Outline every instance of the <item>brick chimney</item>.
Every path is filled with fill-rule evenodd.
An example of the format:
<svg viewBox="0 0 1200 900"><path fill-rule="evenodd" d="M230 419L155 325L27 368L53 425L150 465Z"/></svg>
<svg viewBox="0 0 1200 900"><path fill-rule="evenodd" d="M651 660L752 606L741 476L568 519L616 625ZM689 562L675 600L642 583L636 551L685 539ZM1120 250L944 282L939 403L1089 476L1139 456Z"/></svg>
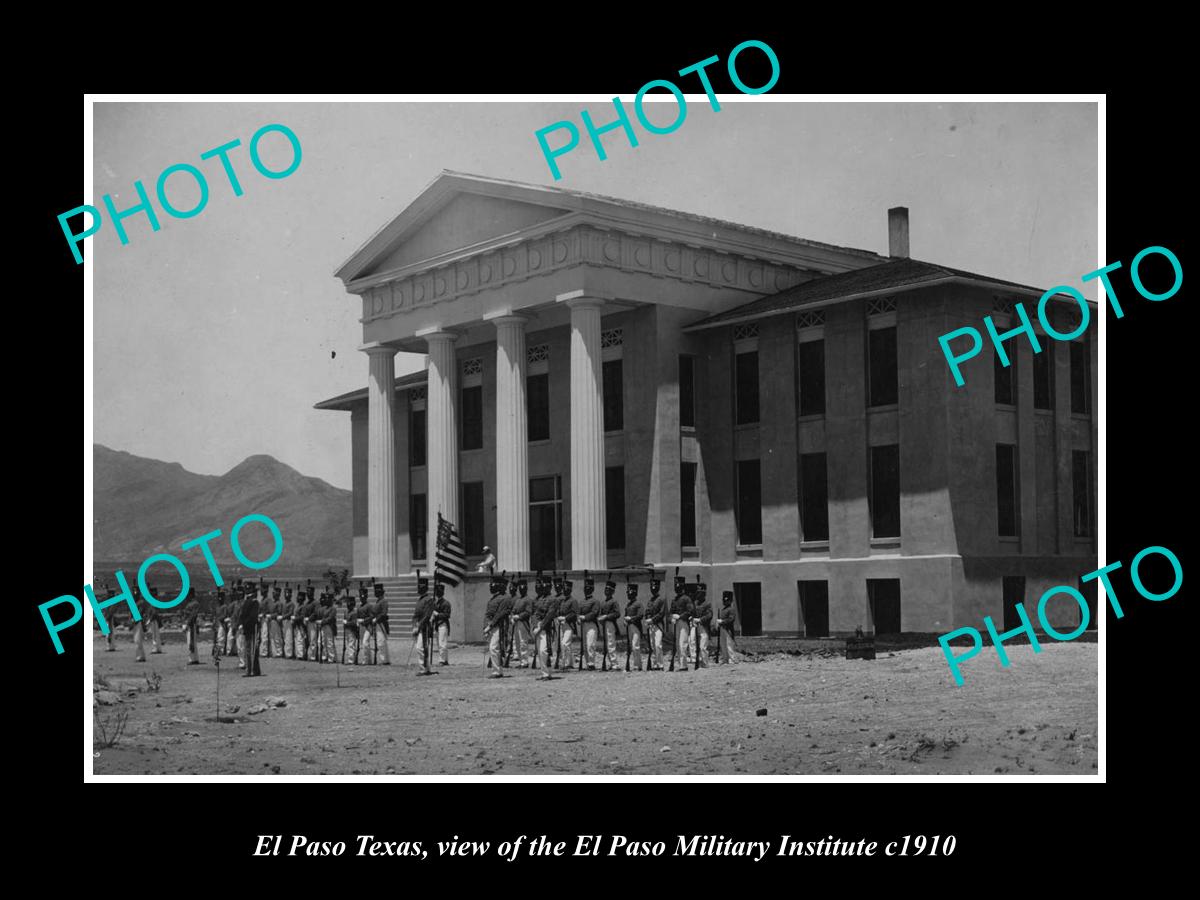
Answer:
<svg viewBox="0 0 1200 900"><path fill-rule="evenodd" d="M909 224L907 207L895 207L888 210L889 254L891 258L909 258Z"/></svg>

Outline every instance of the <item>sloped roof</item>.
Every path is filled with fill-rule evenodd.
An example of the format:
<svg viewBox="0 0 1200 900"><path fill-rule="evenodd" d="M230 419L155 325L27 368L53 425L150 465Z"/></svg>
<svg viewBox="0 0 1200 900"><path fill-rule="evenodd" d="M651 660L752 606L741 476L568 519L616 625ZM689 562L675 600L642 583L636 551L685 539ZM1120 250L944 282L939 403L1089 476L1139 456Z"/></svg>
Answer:
<svg viewBox="0 0 1200 900"><path fill-rule="evenodd" d="M823 305L883 293L896 293L944 282L968 282L1041 297L1043 289L909 258L896 258L877 265L813 279L773 295L761 298L700 320L686 327L686 331L698 330L780 314L819 304Z"/></svg>
<svg viewBox="0 0 1200 900"><path fill-rule="evenodd" d="M354 404L368 400L368 388L361 388L318 403L314 405L314 409L337 410L351 410ZM427 373L424 369L410 374L396 378L393 385L396 391L410 389L426 384L427 380Z"/></svg>

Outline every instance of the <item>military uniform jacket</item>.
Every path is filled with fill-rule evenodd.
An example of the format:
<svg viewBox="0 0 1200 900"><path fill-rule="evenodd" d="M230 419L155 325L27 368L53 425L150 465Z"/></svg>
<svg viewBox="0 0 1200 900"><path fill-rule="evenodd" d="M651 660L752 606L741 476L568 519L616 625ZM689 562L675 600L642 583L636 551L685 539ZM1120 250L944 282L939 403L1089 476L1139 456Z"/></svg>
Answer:
<svg viewBox="0 0 1200 900"><path fill-rule="evenodd" d="M616 622L621 613L620 606L617 600L614 598L607 598L601 602L599 609L599 615L607 617L607 621Z"/></svg>
<svg viewBox="0 0 1200 900"><path fill-rule="evenodd" d="M452 607L450 601L443 596L441 599L435 599L434 604L435 614L434 619L436 624L448 623L451 617Z"/></svg>
<svg viewBox="0 0 1200 900"><path fill-rule="evenodd" d="M433 611L433 599L427 594L418 596L413 613L413 629L420 629L424 624Z"/></svg>
<svg viewBox="0 0 1200 900"><path fill-rule="evenodd" d="M533 609L533 604L528 596L522 596L518 595L514 600L513 607L513 614L521 621L529 625Z"/></svg>
<svg viewBox="0 0 1200 900"><path fill-rule="evenodd" d="M347 610L345 615L344 624L346 631L349 635L357 635L359 630L357 620L364 618L364 608L347 606Z"/></svg>
<svg viewBox="0 0 1200 900"><path fill-rule="evenodd" d="M627 603L624 614L629 621L630 626L641 628L644 611L644 606L641 598L634 598Z"/></svg>
<svg viewBox="0 0 1200 900"><path fill-rule="evenodd" d="M282 602L279 608L280 614L285 618L294 618L296 610L294 599L288 598Z"/></svg>
<svg viewBox="0 0 1200 900"><path fill-rule="evenodd" d="M584 599L580 606L580 614L584 622L595 623L600 609L600 603L592 596Z"/></svg>
<svg viewBox="0 0 1200 900"><path fill-rule="evenodd" d="M697 621L699 626L706 631L711 631L711 624L713 617L713 611L710 599L706 599L696 603L694 607L694 617Z"/></svg>
<svg viewBox="0 0 1200 900"><path fill-rule="evenodd" d="M505 593L496 593L491 595L485 610L485 627L490 629L496 626L504 616L504 609L506 597Z"/></svg>
<svg viewBox="0 0 1200 900"><path fill-rule="evenodd" d="M383 628L385 635L390 633L388 617L388 604L385 598L379 598L372 606L372 618L374 618L376 625Z"/></svg>
<svg viewBox="0 0 1200 900"><path fill-rule="evenodd" d="M564 599L559 608L559 616L563 617L567 625L574 627L578 621L580 608L577 600L572 596Z"/></svg>
<svg viewBox="0 0 1200 900"><path fill-rule="evenodd" d="M549 597L539 596L532 601L532 622L535 628L540 628L545 621L549 605Z"/></svg>
<svg viewBox="0 0 1200 900"><path fill-rule="evenodd" d="M690 619L693 614L694 610L691 599L685 594L682 593L677 595L671 605L671 613L679 616L684 619Z"/></svg>
<svg viewBox="0 0 1200 900"><path fill-rule="evenodd" d="M735 627L735 608L733 604L722 607L718 619L720 625L733 632Z"/></svg>
<svg viewBox="0 0 1200 900"><path fill-rule="evenodd" d="M548 628L557 618L560 613L561 601L560 597L548 597L545 602L545 606L542 617L543 627Z"/></svg>
<svg viewBox="0 0 1200 900"><path fill-rule="evenodd" d="M653 595L647 602L644 617L650 623L662 626L664 617L667 610L667 605L663 597Z"/></svg>
<svg viewBox="0 0 1200 900"><path fill-rule="evenodd" d="M336 636L337 630L336 626L337 618L337 612L335 604L331 603L323 608L319 615L319 619L323 628L327 626L332 629L332 633Z"/></svg>
<svg viewBox="0 0 1200 900"><path fill-rule="evenodd" d="M238 620L247 634L251 633L257 625L260 612L260 605L258 600L252 596L244 600L239 611Z"/></svg>

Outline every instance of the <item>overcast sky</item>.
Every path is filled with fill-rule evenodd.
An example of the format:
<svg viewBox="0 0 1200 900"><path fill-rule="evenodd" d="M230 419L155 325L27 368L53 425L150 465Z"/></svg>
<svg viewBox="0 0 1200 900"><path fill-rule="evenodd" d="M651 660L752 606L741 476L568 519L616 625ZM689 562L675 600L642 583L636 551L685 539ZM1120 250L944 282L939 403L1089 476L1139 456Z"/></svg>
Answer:
<svg viewBox="0 0 1200 900"><path fill-rule="evenodd" d="M602 102L461 104L105 103L94 106L94 196L84 201L100 207L107 192L118 210L137 204L133 181L140 179L152 197L159 172L174 163L192 163L209 176L209 205L193 219L173 219L159 211L161 231L153 232L142 214L125 220L130 243L122 247L110 222L85 244L95 261L94 439L110 447L181 464L191 471L220 475L251 454L265 453L341 487L350 487L349 413L313 410L313 403L366 385L367 357L359 352L361 303L332 274L356 248L409 203L443 168L605 194L887 254L887 208L910 207L912 257L1037 286L1079 285L1079 276L1097 267L1097 139L1095 104L821 104L727 101L714 113L700 94L677 132L660 136L639 131L640 146L631 149L618 131L605 136L608 159L601 163L585 145L558 160L564 177L555 183L534 138L535 130L589 108L597 125L612 119ZM287 179L267 180L251 166L246 145L259 126L287 124L301 139L303 162ZM243 144L230 154L245 193L235 198L217 160L200 161L200 153L236 138ZM197 198L185 174L169 180L169 199L184 210ZM277 133L262 143L266 164L281 169L291 157ZM423 367L424 356L398 354L397 375ZM1083 292L1095 300L1094 281Z"/></svg>

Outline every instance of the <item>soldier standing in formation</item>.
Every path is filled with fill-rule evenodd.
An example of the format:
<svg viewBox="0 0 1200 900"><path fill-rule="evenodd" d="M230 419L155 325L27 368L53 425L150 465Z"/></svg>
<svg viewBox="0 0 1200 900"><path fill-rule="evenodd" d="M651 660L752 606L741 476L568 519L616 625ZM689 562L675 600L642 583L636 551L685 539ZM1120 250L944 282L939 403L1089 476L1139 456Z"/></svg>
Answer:
<svg viewBox="0 0 1200 900"><path fill-rule="evenodd" d="M388 606L384 584L375 583L374 587L375 593L375 600L371 610L372 644L372 654L377 664L390 665L390 658L388 644L389 625L388 616Z"/></svg>
<svg viewBox="0 0 1200 900"><path fill-rule="evenodd" d="M189 587L188 593L184 601L185 624L184 629L185 644L189 660L187 665L196 665L200 663L198 652L198 630L199 602L196 596L194 589Z"/></svg>
<svg viewBox="0 0 1200 900"><path fill-rule="evenodd" d="M343 626L343 637L342 664L347 663L347 654L351 665L357 665L360 651L360 637L362 633L361 610L356 610L357 600L347 592L346 597L346 611ZM365 595L365 588L361 591Z"/></svg>
<svg viewBox="0 0 1200 900"><path fill-rule="evenodd" d="M434 600L428 595L428 579L418 576L417 582L418 596L413 613L412 633L414 642L412 652L419 655L423 675L433 674L430 664L430 654L426 654L426 632L434 613Z"/></svg>
<svg viewBox="0 0 1200 900"><path fill-rule="evenodd" d="M733 640L736 617L734 602L734 592L726 590L722 595L722 608L718 617L719 635L719 663L728 665L735 654Z"/></svg>
<svg viewBox="0 0 1200 900"><path fill-rule="evenodd" d="M106 646L106 652L115 652L115 631L116 619L113 615L107 621L109 628L108 632L105 636ZM109 588L106 594L106 600L110 600L117 595L113 589Z"/></svg>
<svg viewBox="0 0 1200 900"><path fill-rule="evenodd" d="M584 599L580 606L580 615L583 630L581 640L583 661L588 670L595 670L595 653L598 630L597 620L599 613L600 605L594 595L594 579L585 572L584 585Z"/></svg>
<svg viewBox="0 0 1200 900"><path fill-rule="evenodd" d="M695 634L694 641L694 655L696 668L708 667L708 648L711 624L713 617L713 608L707 596L707 586L703 583L698 583L696 590L696 599L693 614L693 620Z"/></svg>
<svg viewBox="0 0 1200 900"><path fill-rule="evenodd" d="M563 668L569 670L574 669L576 665L573 640L574 634L578 628L579 610L579 602L572 596L573 582L564 579L564 597L560 604L558 621L560 629L560 654Z"/></svg>
<svg viewBox="0 0 1200 900"><path fill-rule="evenodd" d="M491 596L485 609L484 636L488 643L488 666L492 669L489 678L502 678L502 640L509 602L505 589L506 585L504 578L493 575L490 586Z"/></svg>
<svg viewBox="0 0 1200 900"><path fill-rule="evenodd" d="M333 663L337 661L336 647L337 613L335 602L335 595L331 592L326 592L320 615L320 623L323 658L325 662Z"/></svg>
<svg viewBox="0 0 1200 900"><path fill-rule="evenodd" d="M650 583L651 596L647 602L643 616L643 620L650 643L648 650L648 670L664 669L663 641L664 623L667 612L667 605L665 599L660 595L661 583L658 579L652 579Z"/></svg>
<svg viewBox="0 0 1200 900"><path fill-rule="evenodd" d="M439 664L443 666L449 666L448 646L449 642L449 626L451 614L451 604L445 596L445 585L439 580L435 585L435 597L433 625L437 640L437 647L440 658Z"/></svg>
<svg viewBox="0 0 1200 900"><path fill-rule="evenodd" d="M670 606L670 620L675 640L670 669L674 672L677 659L682 671L687 671L687 661L689 650L690 621L692 610L692 605L687 593L686 580L678 576L674 579L675 597Z"/></svg>
<svg viewBox="0 0 1200 900"><path fill-rule="evenodd" d="M320 605L317 601L314 589L309 582L306 588L307 599L303 609L303 614L306 631L306 642L307 650L306 659L313 661L318 661L319 643L319 633Z"/></svg>
<svg viewBox="0 0 1200 900"><path fill-rule="evenodd" d="M642 655L641 646L643 614L643 605L638 596L638 585L630 582L627 586L627 596L628 600L624 613L628 646L627 655L627 668L631 665L633 671L642 671Z"/></svg>
<svg viewBox="0 0 1200 900"><path fill-rule="evenodd" d="M617 583L607 579L604 591L605 600L601 603L597 619L604 631L603 648L606 655L605 662L608 671L618 670L617 659L618 631L616 624L621 614L620 607L614 596Z"/></svg>
<svg viewBox="0 0 1200 900"><path fill-rule="evenodd" d="M137 587L131 587L130 591L138 611L139 616L133 623L133 639L135 650L135 662L146 662L146 655L144 643L144 635L147 622L148 606Z"/></svg>
<svg viewBox="0 0 1200 900"><path fill-rule="evenodd" d="M534 600L533 616L537 623L534 636L536 641L538 664L542 670L539 678L544 681L553 679L551 671L551 651L552 629L558 613L558 600L550 595L550 584L543 580L538 599Z"/></svg>
<svg viewBox="0 0 1200 900"><path fill-rule="evenodd" d="M512 617L513 639L518 660L517 668L528 668L531 663L531 628L532 602L527 595L528 583L525 577L516 582L517 594L513 606Z"/></svg>
<svg viewBox="0 0 1200 900"><path fill-rule="evenodd" d="M284 658L284 640L282 627L284 603L282 597L282 589L275 584L273 588L273 595L269 613L268 623L270 642L270 655L280 658Z"/></svg>
<svg viewBox="0 0 1200 900"><path fill-rule="evenodd" d="M282 657L288 659L295 659L294 619L296 606L293 597L293 592L290 584L287 584L283 592L283 599L279 609L279 616L282 640Z"/></svg>
<svg viewBox="0 0 1200 900"><path fill-rule="evenodd" d="M243 664L245 669L244 677L253 677L261 675L259 659L259 644L257 632L259 624L261 606L255 593L250 588L244 598L239 613L239 621L244 637L245 659Z"/></svg>

